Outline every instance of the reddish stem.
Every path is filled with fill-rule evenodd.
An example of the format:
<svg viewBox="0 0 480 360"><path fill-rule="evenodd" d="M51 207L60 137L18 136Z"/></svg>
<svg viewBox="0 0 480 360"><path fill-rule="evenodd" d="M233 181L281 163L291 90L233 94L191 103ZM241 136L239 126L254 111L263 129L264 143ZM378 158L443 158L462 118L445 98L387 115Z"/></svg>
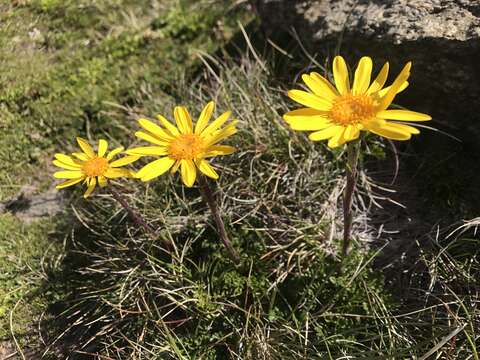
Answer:
<svg viewBox="0 0 480 360"><path fill-rule="evenodd" d="M110 184L109 189L110 192L114 198L128 213L133 220L138 226L143 227L145 231L146 231L155 238L157 238L157 235L154 229L144 220L142 216L131 207L130 206L124 197L120 192L116 190L114 186ZM162 240L165 246L169 251L172 250L172 244L168 241Z"/></svg>
<svg viewBox="0 0 480 360"><path fill-rule="evenodd" d="M349 251L351 238L351 232L353 216L352 211L353 196L355 189L357 177L357 165L360 148L360 141L357 140L347 143L347 154L346 177L347 183L344 190L343 201L344 227L343 239L342 254L343 258L347 256Z"/></svg>
<svg viewBox="0 0 480 360"><path fill-rule="evenodd" d="M207 179L201 174L199 178L200 189L205 202L207 203L212 213L214 220L216 224L216 228L219 236L226 248L232 261L237 265L240 263L240 259L237 253L233 247L227 235L224 224L223 220L222 220L215 196L209 184Z"/></svg>

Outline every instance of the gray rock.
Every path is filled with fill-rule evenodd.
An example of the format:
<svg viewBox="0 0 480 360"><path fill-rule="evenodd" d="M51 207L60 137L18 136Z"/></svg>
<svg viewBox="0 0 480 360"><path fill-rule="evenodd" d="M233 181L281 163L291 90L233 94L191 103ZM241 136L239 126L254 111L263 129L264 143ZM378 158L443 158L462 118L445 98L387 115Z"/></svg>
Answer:
<svg viewBox="0 0 480 360"><path fill-rule="evenodd" d="M397 44L408 41L426 38L438 38L464 41L470 39L478 39L480 35L480 2L476 0L330 0L305 1L285 0L257 0L257 8L267 29L272 32L282 28L287 29L291 27L302 30L302 35L306 35L314 40L321 40L326 36L344 31L351 31L378 38L387 36ZM309 34L304 33L307 29Z"/></svg>
<svg viewBox="0 0 480 360"><path fill-rule="evenodd" d="M64 200L60 192L54 188L42 193L37 194L34 192L35 188L24 186L15 198L0 204L0 214L7 212L12 213L26 223L30 223L42 218L54 216L64 209Z"/></svg>

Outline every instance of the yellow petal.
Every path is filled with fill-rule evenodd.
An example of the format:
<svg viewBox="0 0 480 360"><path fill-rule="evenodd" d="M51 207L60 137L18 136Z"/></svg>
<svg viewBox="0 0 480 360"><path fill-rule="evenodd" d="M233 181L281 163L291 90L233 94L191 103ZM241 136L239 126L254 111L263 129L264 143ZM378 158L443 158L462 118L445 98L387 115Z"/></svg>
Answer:
<svg viewBox="0 0 480 360"><path fill-rule="evenodd" d="M60 184L56 185L56 189L60 189L74 185L82 181L83 179L84 178L79 178L77 179L72 179L64 182Z"/></svg>
<svg viewBox="0 0 480 360"><path fill-rule="evenodd" d="M210 134L209 135L205 140L205 146L208 147L215 144L232 135L236 133L237 132L236 125L238 122L238 120L234 120L225 127Z"/></svg>
<svg viewBox="0 0 480 360"><path fill-rule="evenodd" d="M346 140L344 137L344 132L345 128L344 127L341 131L337 132L334 136L330 138L328 142L328 146L331 148L334 148L344 144Z"/></svg>
<svg viewBox="0 0 480 360"><path fill-rule="evenodd" d="M322 85L322 96L330 100L334 100L339 94L337 90L333 84L327 79L318 73L316 72L311 72L310 75L311 79L317 82L317 87Z"/></svg>
<svg viewBox="0 0 480 360"><path fill-rule="evenodd" d="M293 100L305 106L313 108L318 110L325 111L329 111L333 104L329 101L314 94L309 93L301 90L288 90L288 96Z"/></svg>
<svg viewBox="0 0 480 360"><path fill-rule="evenodd" d="M96 180L95 178L91 178L90 184L89 184L87 189L85 193L84 194L84 198L85 198L89 197L95 188L96 184Z"/></svg>
<svg viewBox="0 0 480 360"><path fill-rule="evenodd" d="M348 69L344 59L340 56L336 56L333 61L333 73L336 87L338 91L341 95L348 94L350 91L350 87Z"/></svg>
<svg viewBox="0 0 480 360"><path fill-rule="evenodd" d="M149 120L142 118L138 120L140 126L157 137L161 140L166 141L168 141L172 139L172 135L168 133L167 132L166 130Z"/></svg>
<svg viewBox="0 0 480 360"><path fill-rule="evenodd" d="M380 136L391 139L396 140L408 140L411 138L411 134L409 132L401 131L397 129L390 127L386 124L380 126L374 125L374 123L371 124L366 128L371 132Z"/></svg>
<svg viewBox="0 0 480 360"><path fill-rule="evenodd" d="M98 185L99 183L100 187L104 187L106 186L108 181L106 177L102 176L99 176L98 179Z"/></svg>
<svg viewBox="0 0 480 360"><path fill-rule="evenodd" d="M206 136L208 136L221 127L229 118L232 112L228 111L221 115L216 119L202 131L201 135L205 137Z"/></svg>
<svg viewBox="0 0 480 360"><path fill-rule="evenodd" d="M215 103L214 101L210 101L204 108L201 113L196 124L195 129L195 134L200 135L205 128L210 120L215 108Z"/></svg>
<svg viewBox="0 0 480 360"><path fill-rule="evenodd" d="M62 163L73 167L80 168L82 165L78 161L73 159L69 156L65 155L66 154L57 153L56 155L55 153L55 158Z"/></svg>
<svg viewBox="0 0 480 360"><path fill-rule="evenodd" d="M318 131L314 132L309 135L309 139L313 141L317 141L324 140L330 138L336 134L340 132L343 132L344 128L343 126L331 126L331 127Z"/></svg>
<svg viewBox="0 0 480 360"><path fill-rule="evenodd" d="M195 181L196 177L196 170L194 162L191 160L181 160L181 163L180 168L181 172L182 180L185 186L190 187L192 187Z"/></svg>
<svg viewBox="0 0 480 360"><path fill-rule="evenodd" d="M288 123L292 121L299 120L306 120L310 119L315 120L320 120L324 118L328 115L328 112L324 111L322 111L310 108L301 108L285 113L283 116L284 120Z"/></svg>
<svg viewBox="0 0 480 360"><path fill-rule="evenodd" d="M112 160L114 156L124 151L124 147L118 147L109 152L106 158L108 161Z"/></svg>
<svg viewBox="0 0 480 360"><path fill-rule="evenodd" d="M333 125L328 118L320 117L312 117L308 118L291 120L289 122L290 127L294 130L300 131L319 130L327 128Z"/></svg>
<svg viewBox="0 0 480 360"><path fill-rule="evenodd" d="M377 95L380 97L382 97L386 95L391 88L391 86L387 86L389 87L386 87L377 92ZM408 81L405 81L398 89L396 92L397 94L403 91L407 88L409 84Z"/></svg>
<svg viewBox="0 0 480 360"><path fill-rule="evenodd" d="M310 89L313 93L327 100L332 101L338 96L337 92L329 82L318 73L311 73L310 75L306 74L302 74L302 78L305 83Z"/></svg>
<svg viewBox="0 0 480 360"><path fill-rule="evenodd" d="M326 117L327 113L315 109L307 108L303 108L287 112L283 117L286 122L290 125L293 130L298 130L302 131L309 130L318 130L323 129L330 126L330 120Z"/></svg>
<svg viewBox="0 0 480 360"><path fill-rule="evenodd" d="M385 83L388 76L389 68L389 64L390 63L386 62L375 79L370 86L367 91L367 95L371 94L380 90L381 90Z"/></svg>
<svg viewBox="0 0 480 360"><path fill-rule="evenodd" d="M407 81L410 74L411 62L408 62L404 67L391 86L387 93L381 99L380 103L378 107L379 110L385 110L391 103L398 92L398 91L405 81Z"/></svg>
<svg viewBox="0 0 480 360"><path fill-rule="evenodd" d="M355 72L354 76L354 80L353 84L352 91L354 95L364 94L367 90L370 84L372 68L373 66L372 61L370 57L365 56L361 58Z"/></svg>
<svg viewBox="0 0 480 360"><path fill-rule="evenodd" d="M168 157L163 157L152 162L146 165L137 172L136 177L142 179L142 181L148 181L152 179L161 175L170 169L175 162L175 160Z"/></svg>
<svg viewBox="0 0 480 360"><path fill-rule="evenodd" d="M211 166L207 160L201 159L196 163L200 171L207 176L213 179L218 179L219 176L218 175L214 168Z"/></svg>
<svg viewBox="0 0 480 360"><path fill-rule="evenodd" d="M88 142L85 139L78 137L76 139L79 145L82 150L89 158L93 158L96 157L96 156L92 148Z"/></svg>
<svg viewBox="0 0 480 360"><path fill-rule="evenodd" d="M178 129L170 122L164 117L161 115L157 115L157 118L168 131L174 136L178 136L180 133Z"/></svg>
<svg viewBox="0 0 480 360"><path fill-rule="evenodd" d="M105 154L108 148L108 142L106 140L102 139L100 139L98 145L98 155L99 157L103 157Z"/></svg>
<svg viewBox="0 0 480 360"><path fill-rule="evenodd" d="M167 155L168 152L167 147L163 146L148 146L144 147L140 147L129 149L126 152L127 154L132 155L147 156L151 155L156 156L162 156Z"/></svg>
<svg viewBox="0 0 480 360"><path fill-rule="evenodd" d="M381 118L393 120L416 121L426 121L431 120L431 116L426 114L407 110L384 110L377 113L377 116Z"/></svg>
<svg viewBox="0 0 480 360"><path fill-rule="evenodd" d="M226 145L214 145L207 148L205 155L204 153L204 157L209 157L223 155L227 155L232 154L236 150L234 147Z"/></svg>
<svg viewBox="0 0 480 360"><path fill-rule="evenodd" d="M55 178L64 179L75 179L79 178L84 177L83 173L79 170L67 170L65 171L59 171L54 173L53 175Z"/></svg>
<svg viewBox="0 0 480 360"><path fill-rule="evenodd" d="M117 168L109 168L104 174L105 177L110 178L129 177L131 176L131 172L127 169Z"/></svg>
<svg viewBox="0 0 480 360"><path fill-rule="evenodd" d="M132 163L136 161L141 157L137 155L132 155L130 156L126 156L117 160L114 161L109 164L112 167L119 167L127 165Z"/></svg>
<svg viewBox="0 0 480 360"><path fill-rule="evenodd" d="M136 133L135 131L135 136L137 136L139 138L157 145L163 146L167 146L168 144L168 142L164 141L153 135L141 131L137 131Z"/></svg>
<svg viewBox="0 0 480 360"><path fill-rule="evenodd" d="M72 153L72 155L73 156L82 161L87 161L91 158L89 156L84 153L81 153L76 152Z"/></svg>
<svg viewBox="0 0 480 360"><path fill-rule="evenodd" d="M79 165L75 164L74 166L72 165L66 164L58 160L53 160L52 163L56 166L65 169L69 170L73 170L77 171L80 170L81 167Z"/></svg>
<svg viewBox="0 0 480 360"><path fill-rule="evenodd" d="M389 122L388 123L388 128L391 129L395 129L403 133L408 133L417 135L421 132L416 128L415 127L404 124Z"/></svg>
<svg viewBox="0 0 480 360"><path fill-rule="evenodd" d="M174 108L174 116L178 128L182 134L190 134L193 132L192 121L190 116L186 108L182 106L178 106Z"/></svg>
<svg viewBox="0 0 480 360"><path fill-rule="evenodd" d="M359 127L355 125L349 125L345 128L344 137L345 141L351 141L356 139L359 137L360 131Z"/></svg>
<svg viewBox="0 0 480 360"><path fill-rule="evenodd" d="M178 169L181 163L181 161L176 161L172 167L171 169L171 173L174 174Z"/></svg>

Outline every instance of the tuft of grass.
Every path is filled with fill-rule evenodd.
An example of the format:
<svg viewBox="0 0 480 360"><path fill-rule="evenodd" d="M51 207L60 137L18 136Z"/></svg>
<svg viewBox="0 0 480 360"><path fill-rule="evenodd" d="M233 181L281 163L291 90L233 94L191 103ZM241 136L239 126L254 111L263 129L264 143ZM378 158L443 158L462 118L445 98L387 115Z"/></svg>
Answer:
<svg viewBox="0 0 480 360"><path fill-rule="evenodd" d="M289 132L279 115L289 109L284 89L275 82L274 72L249 43L236 60L219 50L220 59L210 54L230 37L237 18L251 18L222 2L109 0L100 2L88 0L73 1L31 0L19 6L1 4L0 45L13 51L0 53L1 60L15 71L0 74L1 151L0 197L7 198L41 169L48 171L44 154L70 148L73 137L81 132L90 138L104 137L115 143L138 145L133 135L138 117L171 116L172 107L182 102L196 116L207 100L217 101L217 114L230 109L240 121L240 131L230 141L239 151L214 163L221 175L217 190L230 238L242 257L241 267L233 267L216 235L210 215L196 188L184 189L177 175L166 175L150 183L127 182L121 191L158 232L157 240L141 232L106 192L84 201L78 188L64 191L74 198L61 216L28 226L8 214L0 214L0 249L7 249L0 261L5 276L0 282L2 338L14 340L19 351L28 346L42 349L45 358L96 357L119 359L331 359L352 357L360 359L437 358L478 358L478 282L480 265L476 229L478 221L469 222L455 233L440 231L436 237L428 232L416 242L406 236L410 250L394 254L383 268L375 262L386 253L373 239L369 222L372 181L362 172L362 188L356 199L358 217L355 230L357 248L342 264L336 256L341 218L338 203L343 185L341 151L331 152L322 144L311 144L303 134ZM370 154L378 157L386 155L382 143L369 143ZM176 250L170 256L160 247L162 237L173 241ZM14 32L18 40L7 41Z"/></svg>
<svg viewBox="0 0 480 360"><path fill-rule="evenodd" d="M239 132L231 141L239 151L216 164L221 174L217 190L232 242L242 256L242 264L236 269L230 262L213 229L210 217L197 189L184 189L176 176L167 175L147 184L132 182L125 186L125 194L162 237L172 240L176 250L170 258L162 248L160 241L141 234L132 225L123 210L107 195L99 195L88 202L75 204L75 215L83 225L74 231L64 269L57 277L71 286L71 296L62 303L56 325L48 329L53 339L50 349L63 342L67 352L106 356L112 358L219 359L333 359L343 356L373 359L417 356L428 346L411 337L409 322L404 320L401 303L384 286L383 276L371 266L378 252L360 249L341 264L336 257L337 238L335 228L338 190L342 164L322 145L313 146L305 136L289 133L279 116L288 106L283 90L268 82L268 75L257 62L247 58L238 61L202 57L208 70L198 75L203 80L193 87L185 85L179 89L187 106L197 112L211 98L218 102L218 113L230 109L240 121ZM145 107L142 113L126 106L112 106L111 115L116 119L169 113L172 104L147 91L142 98Z"/></svg>

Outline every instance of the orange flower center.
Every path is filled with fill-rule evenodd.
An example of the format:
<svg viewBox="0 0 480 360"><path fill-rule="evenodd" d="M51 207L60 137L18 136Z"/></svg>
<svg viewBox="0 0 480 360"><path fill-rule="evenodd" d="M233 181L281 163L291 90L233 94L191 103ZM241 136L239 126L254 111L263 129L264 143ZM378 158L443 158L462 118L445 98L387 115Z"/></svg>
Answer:
<svg viewBox="0 0 480 360"><path fill-rule="evenodd" d="M104 174L108 168L108 162L106 158L100 157L97 157L90 159L85 162L82 167L82 170L85 175L89 177L93 177L100 176Z"/></svg>
<svg viewBox="0 0 480 360"><path fill-rule="evenodd" d="M375 102L370 96L364 95L352 95L348 94L339 97L334 100L332 108L329 115L330 119L335 123L342 126L358 124L373 117L376 112Z"/></svg>
<svg viewBox="0 0 480 360"><path fill-rule="evenodd" d="M204 144L203 139L199 136L195 134L181 134L174 140L170 144L168 148L168 153L169 157L176 160L180 160L187 159L192 160L198 157L204 150Z"/></svg>

